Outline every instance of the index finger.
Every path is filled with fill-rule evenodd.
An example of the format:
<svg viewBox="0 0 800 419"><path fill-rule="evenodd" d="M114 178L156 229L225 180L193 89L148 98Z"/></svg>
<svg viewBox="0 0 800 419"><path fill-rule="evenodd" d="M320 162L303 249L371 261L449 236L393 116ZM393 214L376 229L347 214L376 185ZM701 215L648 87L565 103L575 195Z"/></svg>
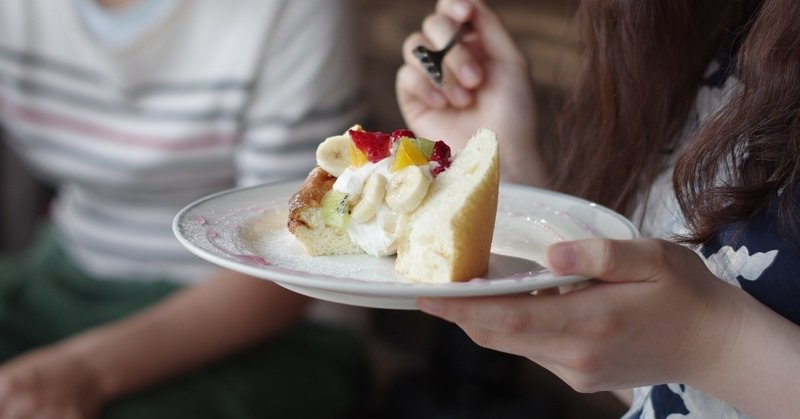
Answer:
<svg viewBox="0 0 800 419"><path fill-rule="evenodd" d="M458 22L462 23L471 19L476 11L475 6L472 2L464 0L440 0L436 6L436 11L441 14L446 15Z"/></svg>
<svg viewBox="0 0 800 419"><path fill-rule="evenodd" d="M560 296L533 296L526 294L518 295L490 297L456 298L419 298L416 305L422 311L460 325L467 325L492 331L512 334L527 333L539 333L546 334L563 332L567 328L569 323L568 316L557 315L560 311L559 306L563 306Z"/></svg>

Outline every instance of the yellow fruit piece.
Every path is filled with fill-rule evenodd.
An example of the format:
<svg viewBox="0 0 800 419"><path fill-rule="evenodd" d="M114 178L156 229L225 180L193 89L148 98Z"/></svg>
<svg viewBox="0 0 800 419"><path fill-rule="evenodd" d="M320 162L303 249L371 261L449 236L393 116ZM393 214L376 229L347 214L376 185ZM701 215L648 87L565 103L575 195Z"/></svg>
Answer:
<svg viewBox="0 0 800 419"><path fill-rule="evenodd" d="M428 163L426 158L415 144L413 140L406 138L402 138L395 154L395 161L391 171L396 172L410 165L423 165Z"/></svg>
<svg viewBox="0 0 800 419"><path fill-rule="evenodd" d="M349 152L351 164L352 166L357 168L361 167L367 163L368 159L365 153L363 152L354 145L352 141L350 143Z"/></svg>

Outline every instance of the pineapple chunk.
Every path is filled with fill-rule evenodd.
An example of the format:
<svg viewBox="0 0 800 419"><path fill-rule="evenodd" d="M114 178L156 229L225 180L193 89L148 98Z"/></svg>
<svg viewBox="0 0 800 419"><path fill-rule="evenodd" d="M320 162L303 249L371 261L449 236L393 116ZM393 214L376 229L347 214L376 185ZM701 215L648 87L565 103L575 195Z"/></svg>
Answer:
<svg viewBox="0 0 800 419"><path fill-rule="evenodd" d="M413 140L406 138L401 138L395 156L395 160L392 169L394 173L410 165L423 165L428 163L427 159L417 146Z"/></svg>
<svg viewBox="0 0 800 419"><path fill-rule="evenodd" d="M367 163L368 159L366 154L356 147L352 140L350 144L349 153L352 167L358 168L363 166Z"/></svg>

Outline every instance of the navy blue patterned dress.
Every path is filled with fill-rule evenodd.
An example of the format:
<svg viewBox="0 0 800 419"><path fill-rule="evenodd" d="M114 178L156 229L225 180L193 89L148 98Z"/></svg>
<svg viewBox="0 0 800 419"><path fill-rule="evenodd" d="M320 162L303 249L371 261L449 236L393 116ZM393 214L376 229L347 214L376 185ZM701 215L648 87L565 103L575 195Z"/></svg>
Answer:
<svg viewBox="0 0 800 419"><path fill-rule="evenodd" d="M725 227L711 240L698 250L710 270L719 278L742 289L776 312L800 325L800 254L800 241L791 241L781 228L777 205L773 204L750 220ZM683 384L664 384L635 389L633 405L624 418L660 419L691 418L744 418L749 417L729 404L699 390ZM678 208L670 182L673 170L669 169L656 181L646 206L647 212L639 214L644 236L667 238L673 234L685 232L685 224ZM687 133L692 131L724 106L731 92L737 88L738 81L730 75L730 63L724 58L715 62L709 70L704 84L697 97L697 117L687 125Z"/></svg>

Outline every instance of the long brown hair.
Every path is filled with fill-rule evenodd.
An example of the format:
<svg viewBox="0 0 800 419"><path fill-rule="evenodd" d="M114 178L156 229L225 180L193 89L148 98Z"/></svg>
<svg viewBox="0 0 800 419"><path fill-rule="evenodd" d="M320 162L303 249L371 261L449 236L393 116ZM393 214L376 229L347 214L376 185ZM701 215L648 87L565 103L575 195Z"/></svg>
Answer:
<svg viewBox="0 0 800 419"><path fill-rule="evenodd" d="M680 205L693 232L692 242L700 243L708 239L719 226L746 218L765 208L773 198L777 199L785 233L799 234L796 210L797 182L800 175L800 2L793 0L766 0L761 8L738 54L738 76L742 86L730 103L718 116L701 128L676 166L674 181ZM718 185L719 168L727 169L725 185Z"/></svg>
<svg viewBox="0 0 800 419"><path fill-rule="evenodd" d="M800 165L798 150L798 110L800 106L800 49L800 3L795 0L732 0L724 3L714 0L583 0L577 16L584 47L575 86L560 121L557 149L561 151L553 180L556 188L598 202L630 216L656 177L664 170L665 154L674 149L684 127L708 65L723 48L738 56L737 75L745 86L721 115L693 135L675 170L674 181L678 198L692 232L686 240L698 243L708 239L723 223L748 218L781 189L791 190ZM725 164L731 165L731 182L718 186L718 169Z"/></svg>

